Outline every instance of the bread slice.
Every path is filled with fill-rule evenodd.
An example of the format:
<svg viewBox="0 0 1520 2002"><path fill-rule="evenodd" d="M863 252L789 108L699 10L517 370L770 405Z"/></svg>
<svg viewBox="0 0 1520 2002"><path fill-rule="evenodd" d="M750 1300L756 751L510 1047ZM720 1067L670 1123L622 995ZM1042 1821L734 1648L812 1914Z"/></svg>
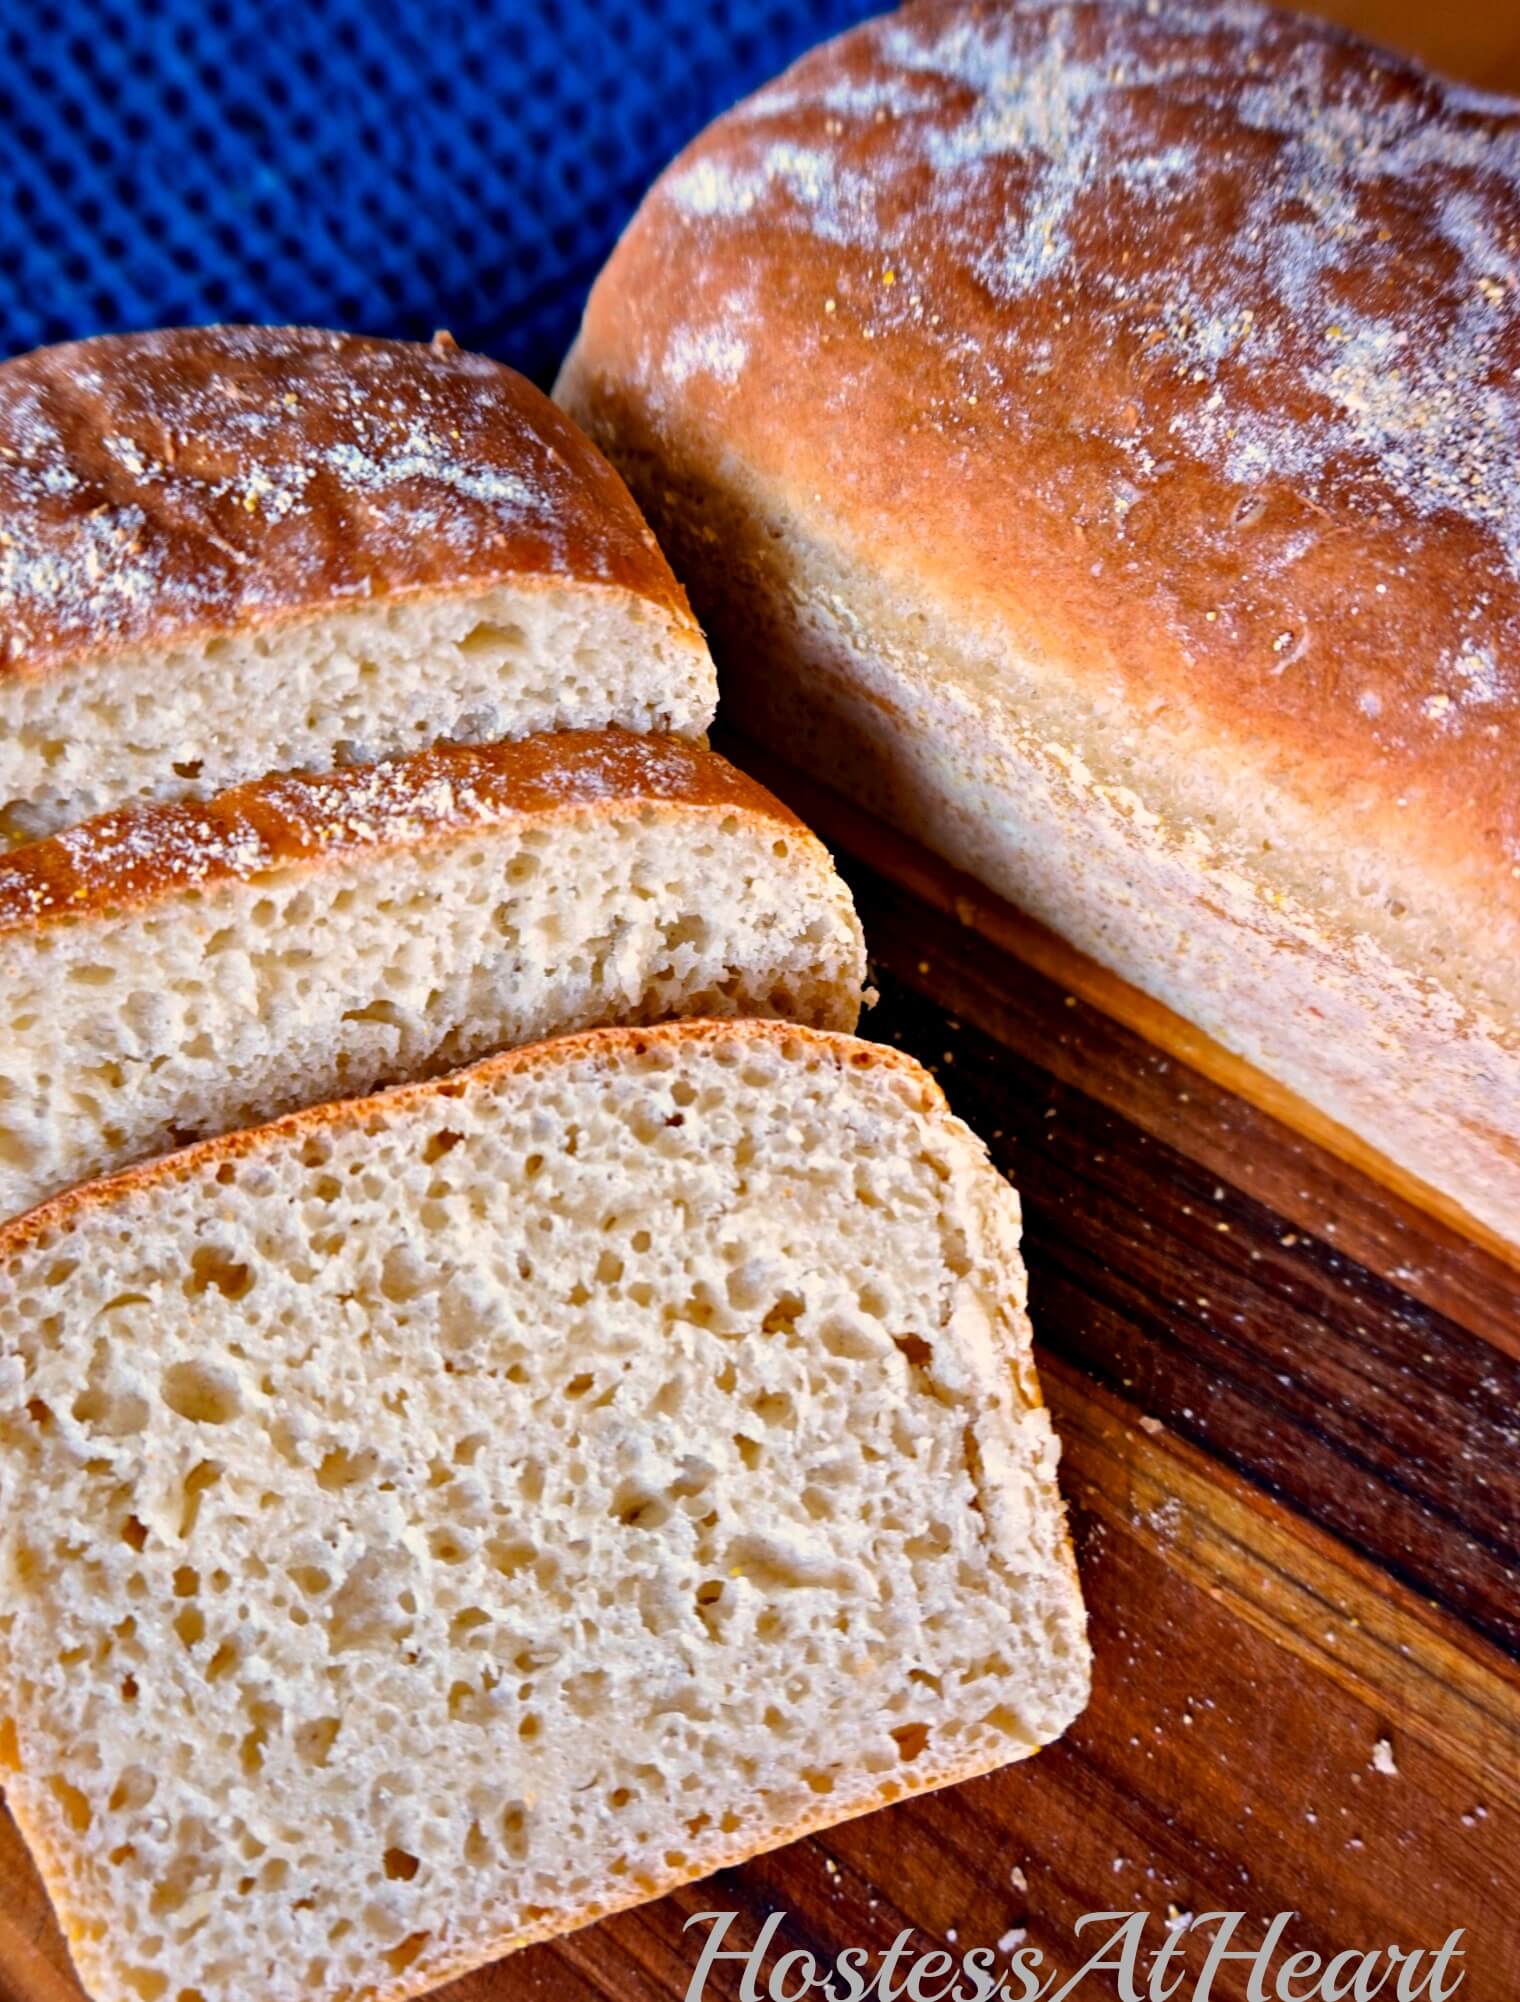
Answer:
<svg viewBox="0 0 1520 2002"><path fill-rule="evenodd" d="M923 1069L892 1050L771 1021L593 1031L494 1058L448 1079L292 1116L68 1194L0 1232L0 1751L8 1800L43 1869L86 1985L100 2002L305 2002L358 1993L393 1998L840 1818L1019 1759L1062 1731L1086 1700L1085 1629L1025 1321L1017 1199Z"/></svg>
<svg viewBox="0 0 1520 2002"><path fill-rule="evenodd" d="M605 733L560 733L493 747L441 747L383 767L258 781L205 804L131 808L0 858L0 1213L13 1215L61 1188L140 1158L335 1096L356 1094L574 1028L683 1015L773 1014L828 1028L855 1027L866 965L859 923L825 849L778 801L715 754L677 739Z"/></svg>
<svg viewBox="0 0 1520 2002"><path fill-rule="evenodd" d="M562 727L620 726L703 735L716 702L712 663L682 593L619 477L574 426L523 378L442 338L428 347L299 328L215 327L101 338L40 351L0 365L0 844L30 839L135 800L200 797L271 770L318 769L398 755L443 739L485 740Z"/></svg>

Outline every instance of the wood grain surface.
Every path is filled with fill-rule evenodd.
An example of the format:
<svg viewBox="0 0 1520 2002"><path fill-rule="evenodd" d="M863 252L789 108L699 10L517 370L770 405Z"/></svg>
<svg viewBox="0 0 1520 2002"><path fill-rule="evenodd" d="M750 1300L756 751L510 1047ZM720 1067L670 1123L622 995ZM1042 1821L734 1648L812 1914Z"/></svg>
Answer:
<svg viewBox="0 0 1520 2002"><path fill-rule="evenodd" d="M701 1937L681 1930L695 1912L734 1909L743 1946L774 1910L786 1914L772 1952L885 1946L911 1926L919 1948L1034 1945L1065 1974L1085 1957L1075 1924L1087 1912L1149 1910L1153 1947L1172 1923L1195 1971L1208 1944L1186 1921L1213 1910L1247 1912L1246 1945L1282 1910L1296 1949L1434 1945L1464 1927L1464 2002L1515 2002L1520 1979L1520 1279L1503 1246L1473 1242L1457 1218L1244 1067L948 870L828 797L783 779L779 787L846 851L883 997L866 1030L926 1060L1021 1190L1040 1367L1057 1426L1097 1665L1093 1704L1063 1742L1024 1766L853 1822L453 1984L449 2002L669 2002L684 1995ZM1438 9L1424 0L1341 0L1323 10L1490 88L1520 88L1520 14L1511 1ZM77 2002L80 1992L29 1857L0 1812L0 2002ZM738 1998L742 1970L726 1965L707 1984L709 1998ZM1230 1966L1213 1993L1244 2002L1247 1970ZM1113 1974L1085 1980L1081 1997L1116 1994Z"/></svg>

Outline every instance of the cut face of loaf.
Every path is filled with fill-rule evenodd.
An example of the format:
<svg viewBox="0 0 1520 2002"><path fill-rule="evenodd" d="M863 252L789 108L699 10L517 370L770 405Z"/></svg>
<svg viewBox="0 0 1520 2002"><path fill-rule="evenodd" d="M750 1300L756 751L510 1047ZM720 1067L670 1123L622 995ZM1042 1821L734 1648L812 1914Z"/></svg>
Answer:
<svg viewBox="0 0 1520 2002"><path fill-rule="evenodd" d="M473 741L608 724L702 736L716 701L711 660L681 592L621 480L574 426L522 377L440 340L429 347L293 328L220 327L105 338L23 355L0 369L0 846L33 838L132 801L204 796L270 770L315 769L400 755L445 739Z"/></svg>
<svg viewBox="0 0 1520 2002"><path fill-rule="evenodd" d="M821 844L765 791L714 754L679 739L571 732L491 747L443 747L379 768L256 782L203 805L128 809L0 860L0 1216L15 1214L61 1188L162 1151L332 1097L357 1094L575 1028L672 1016L772 1014L826 1028L854 1028L861 1001L865 951L849 895Z"/></svg>
<svg viewBox="0 0 1520 2002"><path fill-rule="evenodd" d="M774 1023L695 1023L597 1032L497 1058L450 1079L294 1117L73 1193L0 1233L0 1750L8 1798L45 1871L86 1984L101 2002L176 1995L302 2002L359 1991L396 1996L846 1815L1022 1757L1060 1732L1086 1700L1085 1629L1028 1342L1016 1199L925 1073L895 1051Z"/></svg>

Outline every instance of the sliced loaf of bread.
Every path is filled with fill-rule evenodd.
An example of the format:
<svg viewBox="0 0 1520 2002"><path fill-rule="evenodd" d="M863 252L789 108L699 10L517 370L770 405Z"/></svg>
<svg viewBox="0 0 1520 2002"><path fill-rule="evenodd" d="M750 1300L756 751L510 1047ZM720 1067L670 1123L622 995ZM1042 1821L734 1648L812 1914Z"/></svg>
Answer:
<svg viewBox="0 0 1520 2002"><path fill-rule="evenodd" d="M320 1101L447 1069L495 1050L586 1026L693 1015L774 1014L822 1027L853 1029L861 1003L865 951L849 895L821 844L773 797L715 754L678 738L566 732L491 747L444 746L378 767L257 781L205 803L128 808L0 859L0 1216L15 1214L67 1185L186 1143Z"/></svg>
<svg viewBox="0 0 1520 2002"><path fill-rule="evenodd" d="M265 772L380 760L445 739L486 740L563 727L620 726L703 735L717 699L712 663L682 592L618 475L567 418L520 375L439 338L429 347L301 328L211 327L98 338L22 355L0 368L0 846L30 839L135 800L204 796Z"/></svg>
<svg viewBox="0 0 1520 2002"><path fill-rule="evenodd" d="M1068 1725L1087 1695L1085 1630L1025 1322L1017 1200L923 1070L894 1051L770 1021L603 1030L497 1057L448 1079L296 1115L72 1192L0 1232L0 1772L97 2002L398 1997L816 1827L1029 1754Z"/></svg>

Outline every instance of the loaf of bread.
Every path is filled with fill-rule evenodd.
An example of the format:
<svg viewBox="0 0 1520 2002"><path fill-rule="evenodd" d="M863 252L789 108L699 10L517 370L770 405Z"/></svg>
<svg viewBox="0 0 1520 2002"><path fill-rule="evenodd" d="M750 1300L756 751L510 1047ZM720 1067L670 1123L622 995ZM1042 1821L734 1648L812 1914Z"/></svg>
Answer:
<svg viewBox="0 0 1520 2002"><path fill-rule="evenodd" d="M1520 1240L1520 106L1451 86L1326 24L1249 4L925 0L825 46L711 128L661 177L598 282L557 393L630 478L713 636L729 718L917 837L1268 1072L1494 1231Z"/></svg>
<svg viewBox="0 0 1520 2002"><path fill-rule="evenodd" d="M358 1994L394 1998L847 1815L1020 1758L1061 1732L1086 1699L1084 1623L1027 1335L1017 1199L919 1066L891 1050L773 1021L596 1031L493 1058L447 1079L297 1115L74 1191L0 1230L0 1773L96 2001L309 2002Z"/></svg>
<svg viewBox="0 0 1520 2002"><path fill-rule="evenodd" d="M357 1094L575 1028L689 1015L773 1014L824 1028L853 1029L861 1002L865 952L849 895L820 843L776 800L713 753L676 738L568 731L497 746L443 746L379 767L257 781L203 804L132 807L0 857L0 1217L15 1214L66 1186L164 1150L334 1097Z"/></svg>
<svg viewBox="0 0 1520 2002"><path fill-rule="evenodd" d="M0 364L0 847L136 801L205 795L271 770L319 769L402 754L442 739L489 740L564 726L705 733L715 698L711 661L682 594L619 477L543 395L511 371L439 340L429 347L303 329L218 327L94 339Z"/></svg>

